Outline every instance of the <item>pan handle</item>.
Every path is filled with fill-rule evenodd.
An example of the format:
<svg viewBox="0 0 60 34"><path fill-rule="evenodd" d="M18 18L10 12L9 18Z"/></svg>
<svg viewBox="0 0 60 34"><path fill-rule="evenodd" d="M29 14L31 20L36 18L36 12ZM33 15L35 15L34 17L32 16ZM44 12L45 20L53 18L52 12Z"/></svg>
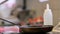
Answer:
<svg viewBox="0 0 60 34"><path fill-rule="evenodd" d="M14 23L9 21L2 18L0 18L0 20L1 20L5 21L14 25L18 25L20 24L16 24Z"/></svg>
<svg viewBox="0 0 60 34"><path fill-rule="evenodd" d="M1 5L8 1L9 0L6 0L2 2L0 4Z"/></svg>

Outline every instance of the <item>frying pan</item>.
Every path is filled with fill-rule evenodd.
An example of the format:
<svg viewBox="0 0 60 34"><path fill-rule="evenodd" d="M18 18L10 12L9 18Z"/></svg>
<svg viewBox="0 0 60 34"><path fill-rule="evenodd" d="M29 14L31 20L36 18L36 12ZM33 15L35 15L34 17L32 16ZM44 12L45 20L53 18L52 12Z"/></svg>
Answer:
<svg viewBox="0 0 60 34"><path fill-rule="evenodd" d="M48 32L52 30L53 26L51 25L44 25L42 26L31 26L25 27L21 27L21 30L24 32L35 32L33 33L38 32ZM27 11L26 10L27 6L26 8L26 1L28 0L23 0L23 5L24 3L23 10Z"/></svg>
<svg viewBox="0 0 60 34"><path fill-rule="evenodd" d="M21 27L20 24L14 24L14 23L4 19L0 18L2 20L10 23L14 25L18 25L21 31L22 33L22 31L26 33L30 33L34 32L32 33L41 32L50 32L53 28L53 26L52 25L48 25L38 26L31 26L25 27Z"/></svg>
<svg viewBox="0 0 60 34"><path fill-rule="evenodd" d="M51 25L46 25L42 26L32 26L26 27L22 27L21 30L26 33L31 33L42 32L50 32L53 28L53 26Z"/></svg>

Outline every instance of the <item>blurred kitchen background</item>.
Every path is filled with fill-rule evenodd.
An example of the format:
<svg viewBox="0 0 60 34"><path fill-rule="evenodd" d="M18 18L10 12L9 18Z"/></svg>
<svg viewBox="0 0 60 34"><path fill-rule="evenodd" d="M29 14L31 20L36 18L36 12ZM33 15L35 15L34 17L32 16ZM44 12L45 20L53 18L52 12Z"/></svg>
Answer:
<svg viewBox="0 0 60 34"><path fill-rule="evenodd" d="M39 2L39 0L27 0L27 4L26 5L27 6L27 10L34 10L36 12L36 15L34 17L43 16L44 10L45 10L46 6L47 3L49 3L51 9L53 14L53 24L54 26L59 23L60 20L60 0L49 0L45 2ZM20 6L21 7L23 6L23 1L22 0L16 0L16 4L15 4L16 6ZM1 10L0 10L0 17L2 17L2 15L1 15ZM10 9L11 10L15 8ZM8 12L6 12L6 15ZM9 9L7 9L9 11ZM16 13L17 11L15 11ZM1 9L1 8L0 8ZM4 10L3 10L4 11ZM5 13L5 12L4 12ZM15 14L14 15L15 15Z"/></svg>
<svg viewBox="0 0 60 34"><path fill-rule="evenodd" d="M46 3L49 3L50 5L50 9L51 7L53 14L53 19L54 17L53 21L55 21L53 23L55 27L56 23L57 25L60 20L59 17L60 19L60 6L59 8L60 4L60 0L50 0L47 2L42 2L42 3L37 0L27 0L27 7L28 9L32 9L32 6L34 8L37 14L35 15L38 16L42 16L45 8L46 8Z"/></svg>
<svg viewBox="0 0 60 34"><path fill-rule="evenodd" d="M60 19L60 6L59 8L60 4L60 0L49 0L46 2L39 2L39 0L27 0L27 9L33 10L31 9L35 8L33 9L35 10L37 14L36 13L36 18L38 16L42 16L44 12L44 10L46 7L46 3L49 3L50 5L51 10L52 8L53 15L53 19L54 23L53 21L54 26L59 23ZM17 2L18 2L18 1L17 0ZM20 3L20 2L19 1L19 3Z"/></svg>

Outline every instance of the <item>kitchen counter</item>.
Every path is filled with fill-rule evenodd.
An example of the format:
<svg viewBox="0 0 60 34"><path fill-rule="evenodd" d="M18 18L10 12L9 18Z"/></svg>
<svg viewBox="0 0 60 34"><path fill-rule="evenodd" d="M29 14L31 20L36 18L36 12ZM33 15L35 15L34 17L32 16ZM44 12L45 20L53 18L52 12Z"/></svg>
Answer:
<svg viewBox="0 0 60 34"><path fill-rule="evenodd" d="M60 32L48 32L50 33L46 33L49 34L60 34ZM41 33L40 32L40 34L41 34Z"/></svg>
<svg viewBox="0 0 60 34"><path fill-rule="evenodd" d="M60 32L50 32L47 34L60 34Z"/></svg>
<svg viewBox="0 0 60 34"><path fill-rule="evenodd" d="M37 34L60 34L60 33L56 32L50 32L46 33L42 32L41 32L37 33ZM36 33L9 33L12 34L36 34ZM7 33L2 33L5 34L9 34Z"/></svg>

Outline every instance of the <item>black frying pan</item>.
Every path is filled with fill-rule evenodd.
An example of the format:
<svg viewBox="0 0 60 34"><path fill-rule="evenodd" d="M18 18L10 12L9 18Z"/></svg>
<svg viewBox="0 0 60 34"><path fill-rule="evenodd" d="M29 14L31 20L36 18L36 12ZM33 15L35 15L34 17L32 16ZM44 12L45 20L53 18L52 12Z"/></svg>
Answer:
<svg viewBox="0 0 60 34"><path fill-rule="evenodd" d="M52 25L45 25L43 26L35 26L23 27L20 29L25 33L31 33L42 32L48 32L52 31L53 27Z"/></svg>

